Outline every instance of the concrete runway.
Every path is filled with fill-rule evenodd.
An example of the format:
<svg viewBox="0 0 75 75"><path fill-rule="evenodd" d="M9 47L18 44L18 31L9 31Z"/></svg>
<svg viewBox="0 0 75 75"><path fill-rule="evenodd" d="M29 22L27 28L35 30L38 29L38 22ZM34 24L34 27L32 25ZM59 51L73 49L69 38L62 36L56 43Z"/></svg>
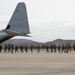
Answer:
<svg viewBox="0 0 75 75"><path fill-rule="evenodd" d="M0 75L75 75L75 53L44 53L46 52L36 53L37 52L32 53L28 52L30 53L13 53L15 54L7 53L1 53L0 56Z"/></svg>

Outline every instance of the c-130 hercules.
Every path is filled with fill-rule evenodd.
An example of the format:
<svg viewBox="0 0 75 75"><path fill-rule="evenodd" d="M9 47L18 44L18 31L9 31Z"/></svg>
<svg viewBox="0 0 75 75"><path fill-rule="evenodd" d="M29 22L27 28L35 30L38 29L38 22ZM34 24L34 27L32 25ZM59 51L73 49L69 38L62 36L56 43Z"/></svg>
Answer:
<svg viewBox="0 0 75 75"><path fill-rule="evenodd" d="M30 35L26 35L30 33L28 21L27 13L26 6L24 2L21 2L19 3L18 4L9 22L6 28L5 29L0 31L0 43L1 43L15 36L28 36Z"/></svg>

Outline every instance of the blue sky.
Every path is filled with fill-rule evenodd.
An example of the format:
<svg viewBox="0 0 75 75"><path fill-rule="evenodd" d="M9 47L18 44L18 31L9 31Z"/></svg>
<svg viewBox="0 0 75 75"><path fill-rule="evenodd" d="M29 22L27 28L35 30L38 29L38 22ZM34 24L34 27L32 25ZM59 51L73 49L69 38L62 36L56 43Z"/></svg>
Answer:
<svg viewBox="0 0 75 75"><path fill-rule="evenodd" d="M29 23L31 34L32 37L16 37L19 38L23 38L30 39L36 41L42 42L51 41L58 38L65 39L74 39L75 41L75 0L0 0L0 30L5 28L9 21L14 10L16 6L19 2L24 2L26 3L28 16Z"/></svg>

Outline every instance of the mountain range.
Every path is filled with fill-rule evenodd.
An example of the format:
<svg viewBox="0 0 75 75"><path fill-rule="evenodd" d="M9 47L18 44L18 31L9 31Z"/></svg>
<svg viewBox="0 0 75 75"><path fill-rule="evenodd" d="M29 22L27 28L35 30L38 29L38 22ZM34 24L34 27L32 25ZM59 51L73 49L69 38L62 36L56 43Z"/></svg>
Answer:
<svg viewBox="0 0 75 75"><path fill-rule="evenodd" d="M26 45L30 46L31 44L35 46L39 45L37 44L42 45L47 45L48 44L49 45L54 44L58 44L56 45L61 44L66 44L70 43L72 46L75 42L75 40L68 40L58 39L51 41L46 42L44 43L31 40L25 39L10 39L10 40L3 42L2 45L7 44L13 44L18 46L22 45Z"/></svg>

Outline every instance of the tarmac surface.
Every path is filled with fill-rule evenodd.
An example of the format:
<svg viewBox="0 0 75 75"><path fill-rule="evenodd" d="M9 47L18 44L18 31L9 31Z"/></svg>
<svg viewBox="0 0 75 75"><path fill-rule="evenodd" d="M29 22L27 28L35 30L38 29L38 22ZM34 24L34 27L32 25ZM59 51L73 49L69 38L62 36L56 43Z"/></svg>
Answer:
<svg viewBox="0 0 75 75"><path fill-rule="evenodd" d="M12 53L14 54L10 53L0 53L0 75L75 75L75 54L74 52L70 53L47 53L42 51L41 53L33 52L34 53L27 52L29 53Z"/></svg>

